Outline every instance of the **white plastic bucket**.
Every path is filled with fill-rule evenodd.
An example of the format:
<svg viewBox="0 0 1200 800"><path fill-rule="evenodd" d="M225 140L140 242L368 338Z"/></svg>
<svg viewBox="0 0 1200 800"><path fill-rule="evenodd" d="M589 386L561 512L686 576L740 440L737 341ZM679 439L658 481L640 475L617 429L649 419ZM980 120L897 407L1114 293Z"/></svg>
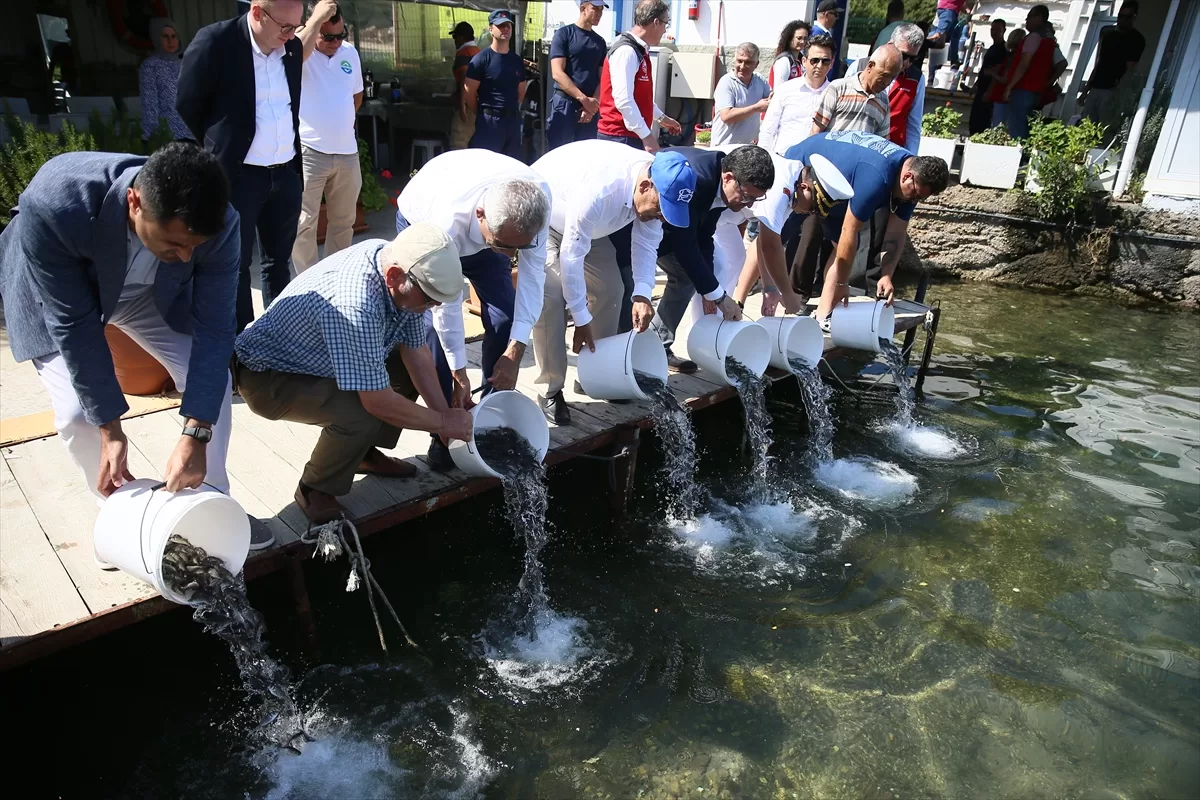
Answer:
<svg viewBox="0 0 1200 800"><path fill-rule="evenodd" d="M537 452L539 462L543 460L549 447L550 437L549 427L545 417L535 401L515 390L494 391L482 398L472 410L474 421L474 432L490 428L505 427L515 429ZM449 450L453 460L458 468L473 476L501 478L500 474L489 466L480 456L473 441L451 440Z"/></svg>
<svg viewBox="0 0 1200 800"><path fill-rule="evenodd" d="M635 371L655 376L666 382L668 378L667 356L660 338L651 327L639 334L633 331L604 338L596 342L595 353L584 347L577 356L578 377L585 393L592 398L606 400L632 399L647 400L647 396L637 385Z"/></svg>
<svg viewBox="0 0 1200 800"><path fill-rule="evenodd" d="M706 315L693 326L688 335L687 345L690 358L707 371L720 378L727 384L734 385L725 368L725 358L731 356L741 363L757 376L762 376L770 362L771 352L770 336L765 328L753 322L724 320L719 314Z"/></svg>
<svg viewBox="0 0 1200 800"><path fill-rule="evenodd" d="M881 349L879 343L880 339L892 339L895 334L895 324L894 309L885 305L883 300L852 298L848 306L837 305L833 310L830 322L830 334L834 345L878 353Z"/></svg>
<svg viewBox="0 0 1200 800"><path fill-rule="evenodd" d="M178 534L193 545L204 549L208 555L220 558L231 573L240 574L248 554L251 531L247 514L236 500L207 485L174 493L165 491L163 483L148 479L137 479L126 484L106 499L96 520L94 531L94 549L97 557L153 586L167 599L180 604L187 602L164 584L161 566L165 546L171 535Z"/></svg>
<svg viewBox="0 0 1200 800"><path fill-rule="evenodd" d="M816 367L822 355L824 347L824 335L819 324L813 317L762 317L757 323L766 329L771 338L770 365L777 368L792 371L791 360L800 359L809 367Z"/></svg>

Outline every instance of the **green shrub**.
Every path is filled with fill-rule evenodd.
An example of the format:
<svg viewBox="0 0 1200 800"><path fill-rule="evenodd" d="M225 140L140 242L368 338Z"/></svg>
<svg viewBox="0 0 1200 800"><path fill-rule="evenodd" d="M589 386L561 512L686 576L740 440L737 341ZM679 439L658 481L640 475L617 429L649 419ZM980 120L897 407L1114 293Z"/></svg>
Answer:
<svg viewBox="0 0 1200 800"><path fill-rule="evenodd" d="M956 137L958 129L962 119L962 114L954 110L948 101L946 104L923 116L921 127L922 136L934 138L952 139Z"/></svg>
<svg viewBox="0 0 1200 800"><path fill-rule="evenodd" d="M158 128L148 142L142 139L141 119L128 117L124 112L117 112L110 120L106 120L96 110L89 115L89 131L96 143L96 149L102 152L125 153L140 155L149 155L164 145L174 140L164 117L160 118Z"/></svg>
<svg viewBox="0 0 1200 800"><path fill-rule="evenodd" d="M38 130L31 124L19 120L6 108L4 123L9 133L10 141L0 151L0 229L5 228L10 220L9 210L16 206L20 195L37 172L49 159L66 152L98 150L95 141L89 133L78 132L70 123L65 123L60 133L54 134Z"/></svg>
<svg viewBox="0 0 1200 800"><path fill-rule="evenodd" d="M1033 119L1027 144L1032 148L1030 168L1035 174L1040 190L1032 199L1043 218L1074 224L1092 217L1092 207L1088 185L1097 169L1086 162L1090 150L1099 146L1104 138L1106 127L1085 118L1076 126L1068 126L1057 120Z"/></svg>
<svg viewBox="0 0 1200 800"><path fill-rule="evenodd" d="M968 141L979 144L1013 146L1021 143L1017 140L1012 138L1009 134L1007 130L1002 124L988 129L970 136Z"/></svg>
<svg viewBox="0 0 1200 800"><path fill-rule="evenodd" d="M366 142L362 138L357 139L362 181L359 200L367 212L382 210L388 204L388 197L380 184L376 175Z"/></svg>
<svg viewBox="0 0 1200 800"><path fill-rule="evenodd" d="M711 143L711 130L706 129L695 132L695 143L698 145L707 145Z"/></svg>

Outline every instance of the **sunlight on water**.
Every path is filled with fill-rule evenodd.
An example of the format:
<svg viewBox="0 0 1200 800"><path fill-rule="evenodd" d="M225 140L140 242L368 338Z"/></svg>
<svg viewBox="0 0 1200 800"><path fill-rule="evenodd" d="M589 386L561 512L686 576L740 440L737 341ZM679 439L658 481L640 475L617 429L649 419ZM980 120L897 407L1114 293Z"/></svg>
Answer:
<svg viewBox="0 0 1200 800"><path fill-rule="evenodd" d="M906 502L917 492L918 482L914 475L893 464L868 458L845 458L818 465L813 474L821 485L847 499L859 502L869 506L896 506Z"/></svg>
<svg viewBox="0 0 1200 800"><path fill-rule="evenodd" d="M947 460L956 458L968 452L969 447L953 435L935 427L921 425L913 421L908 425L892 424L885 429L895 438L902 450L913 454L935 459Z"/></svg>
<svg viewBox="0 0 1200 800"><path fill-rule="evenodd" d="M594 641L584 620L551 612L545 618L539 619L535 634L505 634L493 631L483 641L485 657L492 670L507 687L526 692L538 692L570 686L572 693L581 689L583 684L595 677L612 660Z"/></svg>

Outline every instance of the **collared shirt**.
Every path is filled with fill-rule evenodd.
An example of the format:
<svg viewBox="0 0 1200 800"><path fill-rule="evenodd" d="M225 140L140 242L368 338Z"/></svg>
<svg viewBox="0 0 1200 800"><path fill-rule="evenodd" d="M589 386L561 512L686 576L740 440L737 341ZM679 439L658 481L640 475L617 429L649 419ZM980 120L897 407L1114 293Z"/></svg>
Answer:
<svg viewBox="0 0 1200 800"><path fill-rule="evenodd" d="M295 156L295 135L292 124L290 92L282 60L286 52L283 46L276 47L268 54L263 53L250 28L250 36L255 85L255 110L256 130L243 163L258 166L270 166L290 162ZM249 26L250 14L245 17Z"/></svg>
<svg viewBox="0 0 1200 800"><path fill-rule="evenodd" d="M777 87L765 113L759 136L759 146L775 154L783 154L789 147L802 141L810 135L814 113L829 83L828 79L814 90L806 78L797 78Z"/></svg>
<svg viewBox="0 0 1200 800"><path fill-rule="evenodd" d="M830 82L816 108L813 119L825 132L846 131L863 131L887 138L890 131L890 109L886 91L871 94L864 89L861 82L861 74L856 74Z"/></svg>
<svg viewBox="0 0 1200 800"><path fill-rule="evenodd" d="M608 57L609 71L612 88L613 105L621 114L626 128L641 138L649 136L651 131L650 126L643 118L633 98L633 87L641 57L637 49L626 46L615 49ZM628 30L626 34L648 52L649 48L646 42ZM654 103L650 123L664 115L660 108Z"/></svg>
<svg viewBox="0 0 1200 800"><path fill-rule="evenodd" d="M553 198L546 182L528 166L505 155L482 149L467 149L446 152L429 161L408 183L397 199L397 212L410 224L429 222L445 232L455 243L461 257L472 255L488 247L484 240L475 211L483 205L484 195L491 186L507 180L520 179L536 183L553 203ZM512 340L527 344L542 307L545 274L546 242L550 220L536 235L534 248L518 251L518 282L514 317L510 334ZM438 333L451 370L456 370L467 366L461 296L457 301L443 304L433 310L433 326Z"/></svg>
<svg viewBox="0 0 1200 800"><path fill-rule="evenodd" d="M623 143L597 140L586 140L567 144L552 150L531 166L549 185L553 201L549 226L562 235L559 258L564 298L577 325L589 324L592 316L588 308L584 261L594 240L607 236L632 223L632 265L634 276L633 296L651 297L655 280L657 249L662 237L662 224L658 219L648 222L638 221L632 200L642 172L653 159L651 154L634 149Z"/></svg>
<svg viewBox="0 0 1200 800"><path fill-rule="evenodd" d="M143 244L133 231L129 230L127 234L127 266L124 283L118 300L122 302L132 299L152 289L155 281L159 265L159 261Z"/></svg>
<svg viewBox="0 0 1200 800"><path fill-rule="evenodd" d="M916 90L913 102L905 122L905 138L903 147L915 154L919 151L921 136L921 125L924 113L924 108L926 93L926 78L923 70L918 77ZM866 67L869 59L863 58L851 63L848 68L846 78L857 74ZM885 138L890 136L890 119L891 109L889 101L889 127L887 132L882 134ZM895 85L894 81L886 91L890 92Z"/></svg>
<svg viewBox="0 0 1200 800"><path fill-rule="evenodd" d="M714 92L714 114L711 138L713 146L729 143L742 144L751 144L758 137L760 118L758 113L751 114L734 123L725 123L718 113L725 108L743 108L750 106L771 95L771 89L767 82L756 74L752 75L749 85L745 84L734 74L728 73L719 80Z"/></svg>
<svg viewBox="0 0 1200 800"><path fill-rule="evenodd" d="M355 117L354 96L364 90L359 54L351 44L343 42L331 58L315 48L304 64L303 72L299 132L301 141L304 145L324 154L352 155L358 152L354 127Z"/></svg>
<svg viewBox="0 0 1200 800"><path fill-rule="evenodd" d="M358 243L329 257L297 276L260 316L238 336L234 347L240 362L253 371L273 370L335 379L339 389L346 391L378 391L392 386L384 363L397 344L414 349L425 346L426 333L422 314L398 308L392 300L378 266L378 255L388 241L373 239Z"/></svg>
<svg viewBox="0 0 1200 800"><path fill-rule="evenodd" d="M731 225L739 225L752 219L757 219L776 234L781 233L783 225L792 212L792 202L796 183L800 177L804 164L797 160L790 159L771 153L775 176L773 184L762 199L737 211L726 208L718 220L718 226ZM726 206L719 190L713 208ZM727 153L741 145L723 145L715 148Z"/></svg>

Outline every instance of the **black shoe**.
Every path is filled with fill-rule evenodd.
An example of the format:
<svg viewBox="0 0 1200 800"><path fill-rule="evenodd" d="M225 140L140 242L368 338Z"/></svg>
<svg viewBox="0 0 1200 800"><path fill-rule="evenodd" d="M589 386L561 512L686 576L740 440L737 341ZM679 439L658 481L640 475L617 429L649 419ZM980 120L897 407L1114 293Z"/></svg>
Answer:
<svg viewBox="0 0 1200 800"><path fill-rule="evenodd" d="M451 456L447 445L443 443L440 438L433 437L428 448L427 456L431 469L436 472L443 473L452 470L456 466Z"/></svg>
<svg viewBox="0 0 1200 800"><path fill-rule="evenodd" d="M565 426L570 424L571 420L570 410L561 390L548 397L539 396L539 402L547 419L559 426Z"/></svg>
<svg viewBox="0 0 1200 800"><path fill-rule="evenodd" d="M686 359L680 358L672 354L668 353L668 367L670 371L682 374L692 374L697 371L698 365L693 361Z"/></svg>

